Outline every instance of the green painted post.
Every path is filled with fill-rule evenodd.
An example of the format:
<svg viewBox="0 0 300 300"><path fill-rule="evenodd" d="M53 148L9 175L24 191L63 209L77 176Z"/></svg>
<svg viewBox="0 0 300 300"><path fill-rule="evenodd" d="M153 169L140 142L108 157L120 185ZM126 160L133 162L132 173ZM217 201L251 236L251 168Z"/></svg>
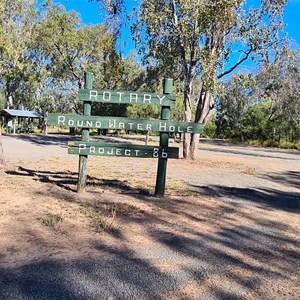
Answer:
<svg viewBox="0 0 300 300"><path fill-rule="evenodd" d="M165 192L166 177L167 163L167 158L159 158L158 163L156 182L155 195L158 196L164 196ZM171 94L173 89L173 80L171 79L164 79L164 84L163 93L166 94ZM160 146L164 147L168 147L169 137L169 133L167 132L164 132L160 133ZM170 106L163 106L161 110L161 119L164 120L169 120L170 116Z"/></svg>
<svg viewBox="0 0 300 300"><path fill-rule="evenodd" d="M87 176L87 165L88 155L79 155L79 167L78 178L77 193L81 193L85 192ZM93 81L93 73L89 72L85 73L85 88L92 89ZM83 108L83 115L87 116L91 116L91 102L89 101L84 101ZM89 140L89 129L87 128L83 128L82 131L82 141L84 142L88 142Z"/></svg>

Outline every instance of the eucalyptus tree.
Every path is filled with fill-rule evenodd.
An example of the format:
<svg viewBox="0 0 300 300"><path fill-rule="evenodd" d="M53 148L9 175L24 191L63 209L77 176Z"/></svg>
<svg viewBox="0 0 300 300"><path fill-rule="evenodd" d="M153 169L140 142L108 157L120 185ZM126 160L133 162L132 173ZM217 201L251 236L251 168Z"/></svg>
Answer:
<svg viewBox="0 0 300 300"><path fill-rule="evenodd" d="M27 106L30 106L31 93L30 82L32 79L33 71L32 64L29 58L31 39L31 35L33 27L33 23L37 15L34 1L12 0L2 0L0 3L0 84L1 92L3 91L4 97L1 96L1 105L7 106L9 98L11 105L19 106L21 102L25 100ZM2 124L0 125L0 169L2 169L4 162L1 134Z"/></svg>
<svg viewBox="0 0 300 300"><path fill-rule="evenodd" d="M250 107L255 103L256 99L252 97L253 93L254 80L253 76L249 75L239 74L235 74L225 85L225 86L216 98L216 119L218 135L233 138L237 138L244 142L244 131L245 119Z"/></svg>
<svg viewBox="0 0 300 300"><path fill-rule="evenodd" d="M276 56L274 62L264 64L256 75L236 74L225 85L223 92L218 95L216 103L217 114L216 120L218 127L218 133L230 138L236 138L241 140L252 139L259 140L263 142L271 141L273 145L275 141L280 141L281 136L285 135L288 141L290 132L292 137L290 140L293 141L296 136L300 134L300 74L299 70L300 62L300 56L298 51L286 49L281 55Z"/></svg>
<svg viewBox="0 0 300 300"><path fill-rule="evenodd" d="M256 77L255 90L256 97L261 99L269 101L269 119L277 120L277 122L274 121L274 134L284 127L286 128L291 128L294 130L300 130L300 53L295 50L286 49L286 50L282 55L277 57L273 63L263 65Z"/></svg>
<svg viewBox="0 0 300 300"><path fill-rule="evenodd" d="M91 26L83 26L79 16L75 11L66 12L65 8L58 4L53 4L51 0L42 6L42 19L36 27L36 34L35 38L36 44L45 59L46 69L52 82L56 86L60 96L64 98L65 102L65 108L72 106L75 111L79 112L79 104L76 97L77 89L84 88L84 72L88 71L98 74L97 83L100 86L103 82L112 81L116 73L110 72L112 69L112 65L118 65L119 57L115 50L115 41L104 25L100 24Z"/></svg>
<svg viewBox="0 0 300 300"><path fill-rule="evenodd" d="M261 1L258 7L248 6L245 0L217 0L213 1L199 0L143 0L136 12L137 20L132 28L135 40L140 52L144 54L145 63L158 65L164 76L177 77L183 80L183 97L185 109L185 121L206 122L210 111L214 106L213 93L217 80L229 74L238 68L242 63L250 58L259 57L268 60L270 52L278 47L280 39L278 33L284 26L282 19L285 0L271 1L265 0ZM191 137L187 134L184 139L183 149L184 157L195 158L200 135L196 134ZM202 83L196 99L192 97L194 80L199 77ZM195 102L196 108L195 117L192 116L192 108Z"/></svg>
<svg viewBox="0 0 300 300"><path fill-rule="evenodd" d="M35 72L31 55L32 51L32 37L34 29L34 25L38 17L38 12L35 6L35 1L13 0L2 0L0 3L0 87L4 89L6 99L10 99L11 104L17 107L21 105L33 108L32 97L34 93L32 86L32 83L35 79Z"/></svg>

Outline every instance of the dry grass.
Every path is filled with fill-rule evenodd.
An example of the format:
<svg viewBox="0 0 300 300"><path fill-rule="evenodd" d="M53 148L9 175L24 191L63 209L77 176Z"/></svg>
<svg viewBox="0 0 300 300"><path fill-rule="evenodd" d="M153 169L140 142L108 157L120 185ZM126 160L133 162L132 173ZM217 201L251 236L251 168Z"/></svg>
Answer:
<svg viewBox="0 0 300 300"><path fill-rule="evenodd" d="M50 227L55 228L59 223L63 221L63 219L62 215L58 214L54 214L48 213L46 216L37 218L37 219L41 221L42 224L48 227Z"/></svg>

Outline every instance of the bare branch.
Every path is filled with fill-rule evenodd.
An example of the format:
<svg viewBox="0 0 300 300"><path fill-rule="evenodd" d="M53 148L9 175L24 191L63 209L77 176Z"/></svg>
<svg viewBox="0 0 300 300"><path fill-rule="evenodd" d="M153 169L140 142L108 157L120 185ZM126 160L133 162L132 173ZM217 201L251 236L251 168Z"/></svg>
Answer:
<svg viewBox="0 0 300 300"><path fill-rule="evenodd" d="M250 54L256 49L251 45L249 49L247 49L249 50L244 52L245 54L245 56L230 68L224 72L218 75L217 78L219 79L226 75L230 73L234 70L245 61L249 58Z"/></svg>

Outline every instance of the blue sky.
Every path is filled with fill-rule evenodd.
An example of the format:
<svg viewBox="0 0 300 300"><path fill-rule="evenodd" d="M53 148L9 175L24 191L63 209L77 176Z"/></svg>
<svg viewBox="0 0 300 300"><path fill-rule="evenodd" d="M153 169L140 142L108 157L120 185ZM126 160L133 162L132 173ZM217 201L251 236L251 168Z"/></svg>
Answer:
<svg viewBox="0 0 300 300"><path fill-rule="evenodd" d="M103 17L99 11L98 6L96 2L88 2L88 0L54 0L55 3L60 3L66 7L67 11L74 10L78 12L81 16L83 23L87 25L99 23L102 21ZM289 37L296 41L297 44L300 45L300 32L299 28L300 8L300 0L289 0L286 6L285 11L284 20L287 25L284 32L287 32ZM126 42L127 44L126 48L124 48L124 53L126 57L127 53L134 48L134 44L130 39L130 34L129 30L125 30L123 33L121 42ZM248 2L256 2L258 0L252 0ZM39 0L39 2L44 2L41 0Z"/></svg>

